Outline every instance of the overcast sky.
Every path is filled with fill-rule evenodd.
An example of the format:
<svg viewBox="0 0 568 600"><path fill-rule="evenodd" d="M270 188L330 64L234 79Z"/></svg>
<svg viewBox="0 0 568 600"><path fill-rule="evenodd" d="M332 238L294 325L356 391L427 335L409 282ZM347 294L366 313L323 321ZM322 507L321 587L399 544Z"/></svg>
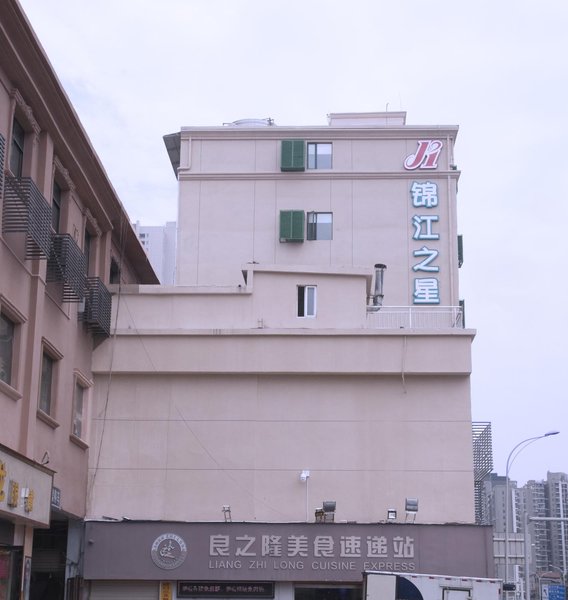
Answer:
<svg viewBox="0 0 568 600"><path fill-rule="evenodd" d="M504 475L507 456L518 441L556 429L562 434L538 441L517 458L509 473L520 482L545 478L547 470L568 472L568 394L565 376L568 371L568 281L564 235L568 221L565 154L568 137L568 3L564 0L458 0L349 0L160 0L20 0L132 220L149 225L176 219L177 184L161 137L190 125L217 125L243 118L273 118L277 125L326 125L329 112L404 110L411 125L458 124L460 128L455 155L461 174L458 198L459 230L464 236L465 262L460 274L461 296L465 299L467 326L478 330L473 347L472 406L474 420L493 422L494 470Z"/></svg>

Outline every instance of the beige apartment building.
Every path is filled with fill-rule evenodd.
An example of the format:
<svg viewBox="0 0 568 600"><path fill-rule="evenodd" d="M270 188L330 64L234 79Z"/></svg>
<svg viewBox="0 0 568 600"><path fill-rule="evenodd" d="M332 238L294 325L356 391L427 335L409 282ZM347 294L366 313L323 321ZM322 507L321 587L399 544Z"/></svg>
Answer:
<svg viewBox="0 0 568 600"><path fill-rule="evenodd" d="M83 522L85 515L91 406L95 379L91 367L92 350L110 336L111 302L109 283L157 283L157 279L92 146L17 1L4 0L0 12L0 599L78 598Z"/></svg>
<svg viewBox="0 0 568 600"><path fill-rule="evenodd" d="M117 326L113 341L95 347L92 367L94 381L84 575L92 598L276 597L282 600L358 599L364 568L478 576L492 576L491 529L474 526L474 493L470 399L471 345L475 332L465 328L457 281L461 254L456 215L458 172L454 157L457 126L407 126L405 113L330 114L327 126L283 127L270 120L245 120L214 127L185 127L164 139L179 186L176 287L123 286L112 302Z"/></svg>

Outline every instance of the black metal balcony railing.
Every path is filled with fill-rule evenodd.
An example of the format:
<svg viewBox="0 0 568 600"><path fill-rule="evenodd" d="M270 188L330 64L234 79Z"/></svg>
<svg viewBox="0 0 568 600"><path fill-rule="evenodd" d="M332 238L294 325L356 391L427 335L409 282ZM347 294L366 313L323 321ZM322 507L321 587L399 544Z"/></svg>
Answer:
<svg viewBox="0 0 568 600"><path fill-rule="evenodd" d="M86 259L83 253L72 237L68 234L52 234L51 239L51 249L47 265L47 273L46 278L48 282L60 282L63 286L63 301L68 302L78 302L82 301L85 295L86 285Z"/></svg>
<svg viewBox="0 0 568 600"><path fill-rule="evenodd" d="M5 147L5 140L4 136L0 132L0 200L3 196L4 172Z"/></svg>
<svg viewBox="0 0 568 600"><path fill-rule="evenodd" d="M7 176L5 180L2 229L3 233L22 232L26 234L26 258L48 258L50 254L51 212L51 207L30 177L17 177Z"/></svg>
<svg viewBox="0 0 568 600"><path fill-rule="evenodd" d="M79 313L79 320L85 322L88 329L94 333L110 336L111 314L112 301L111 294L99 277L90 277L86 279L86 284L84 304L84 310Z"/></svg>

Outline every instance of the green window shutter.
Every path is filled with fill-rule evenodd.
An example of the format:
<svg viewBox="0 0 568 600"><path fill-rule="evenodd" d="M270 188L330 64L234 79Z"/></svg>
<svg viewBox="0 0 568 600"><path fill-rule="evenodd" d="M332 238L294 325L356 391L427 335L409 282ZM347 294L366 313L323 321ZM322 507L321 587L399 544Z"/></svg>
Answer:
<svg viewBox="0 0 568 600"><path fill-rule="evenodd" d="M281 149L281 171L285 172L290 171L305 171L305 142L302 140L282 140Z"/></svg>
<svg viewBox="0 0 568 600"><path fill-rule="evenodd" d="M305 215L304 211L286 210L288 211L280 211L280 242L304 242L304 227Z"/></svg>

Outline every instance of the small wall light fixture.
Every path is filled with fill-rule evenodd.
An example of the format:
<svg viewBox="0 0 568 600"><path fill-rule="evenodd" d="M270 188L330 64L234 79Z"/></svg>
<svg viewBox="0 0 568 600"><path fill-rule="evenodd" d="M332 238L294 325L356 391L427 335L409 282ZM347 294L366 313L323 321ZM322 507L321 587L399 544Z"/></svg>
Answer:
<svg viewBox="0 0 568 600"><path fill-rule="evenodd" d="M222 510L224 517L225 522L232 522L231 509L230 505L223 505Z"/></svg>
<svg viewBox="0 0 568 600"><path fill-rule="evenodd" d="M397 510L395 509L387 509L387 519L388 521L392 521L396 520L397 516Z"/></svg>
<svg viewBox="0 0 568 600"><path fill-rule="evenodd" d="M302 470L299 477L300 477L301 482L305 482L304 483L309 479L310 475L310 471L308 470Z"/></svg>

